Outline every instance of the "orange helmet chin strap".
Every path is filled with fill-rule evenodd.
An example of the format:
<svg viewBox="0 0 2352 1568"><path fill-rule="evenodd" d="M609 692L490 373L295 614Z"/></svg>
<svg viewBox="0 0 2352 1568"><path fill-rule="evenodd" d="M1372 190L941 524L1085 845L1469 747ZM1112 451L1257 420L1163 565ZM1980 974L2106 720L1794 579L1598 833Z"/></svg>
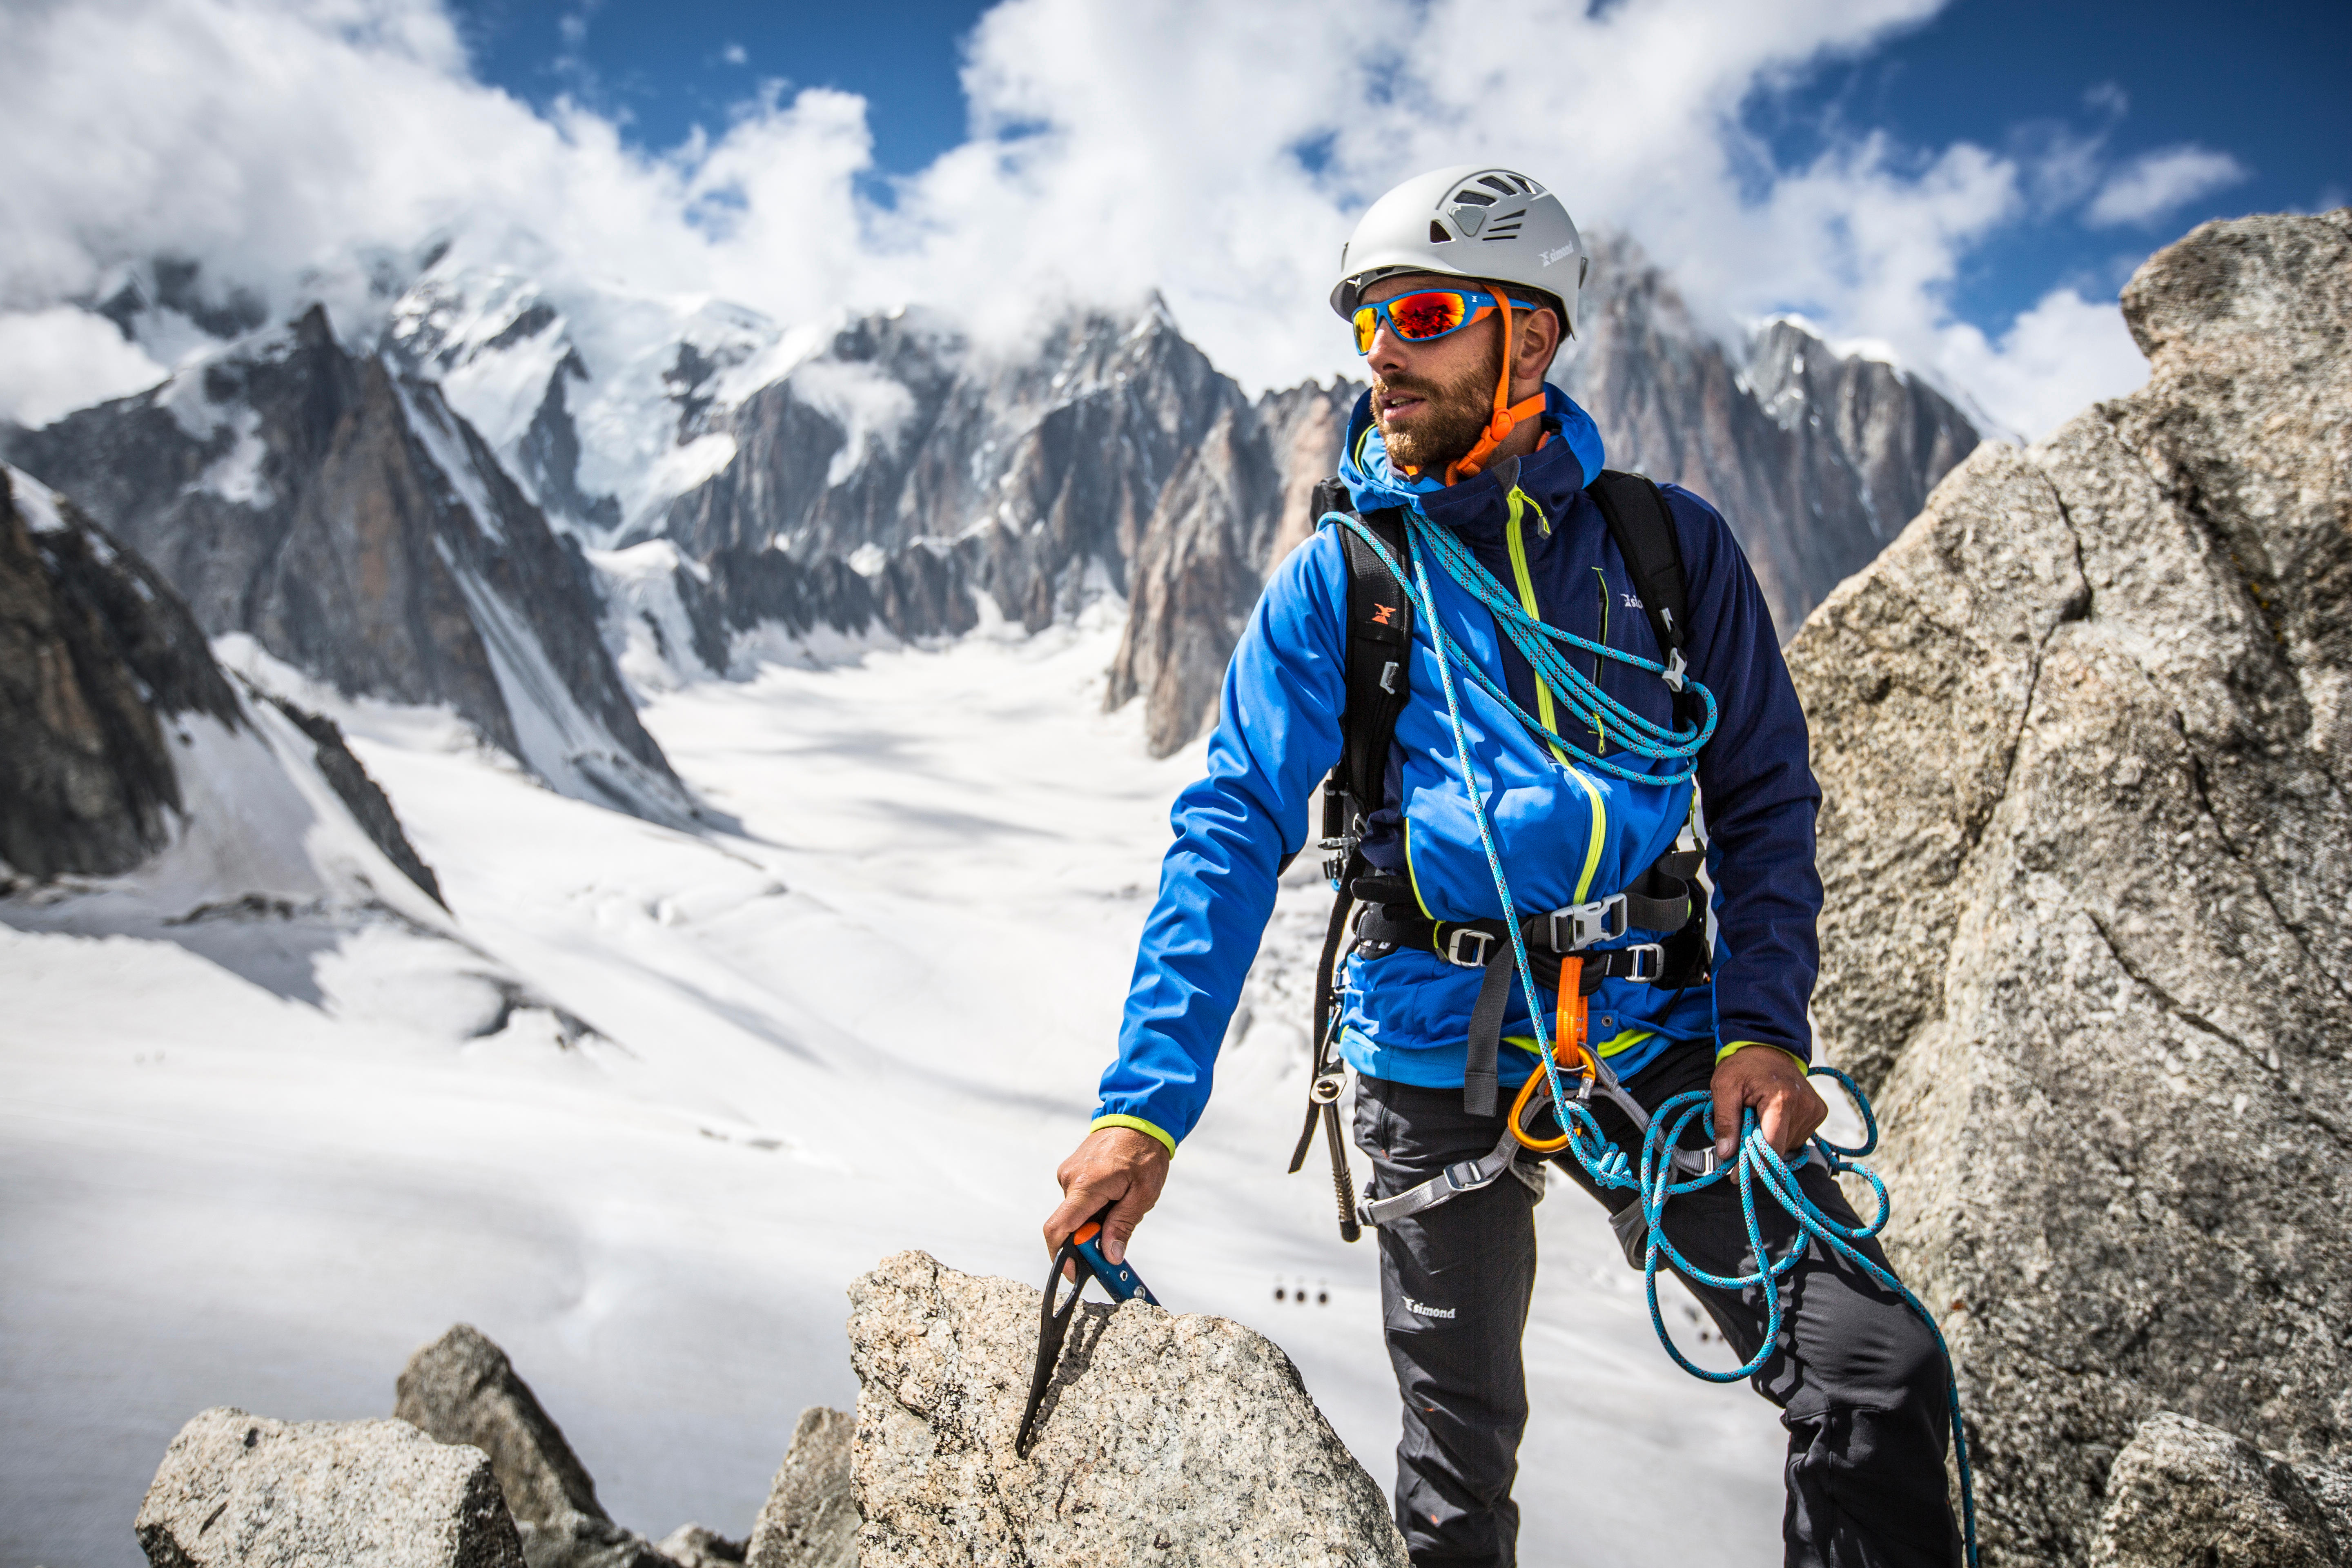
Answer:
<svg viewBox="0 0 2352 1568"><path fill-rule="evenodd" d="M1509 437L1519 422L1540 416L1546 399L1540 386L1536 394L1514 405L1508 400L1512 369L1511 306L1507 296L1498 291L1497 300L1503 324L1501 369L1494 398L1494 414L1475 444L1460 458L1447 465L1443 480L1448 487L1477 476L1498 446ZM1417 478L1421 470L1412 465L1400 465L1406 475Z"/></svg>
<svg viewBox="0 0 2352 1568"><path fill-rule="evenodd" d="M1494 398L1494 415L1477 442L1460 458L1447 466L1444 482L1449 486L1476 476L1498 446L1509 437L1518 422L1540 416L1546 399L1540 386L1535 395L1514 405L1508 402L1513 363L1512 310L1507 292L1497 289L1496 301L1502 316L1501 369Z"/></svg>

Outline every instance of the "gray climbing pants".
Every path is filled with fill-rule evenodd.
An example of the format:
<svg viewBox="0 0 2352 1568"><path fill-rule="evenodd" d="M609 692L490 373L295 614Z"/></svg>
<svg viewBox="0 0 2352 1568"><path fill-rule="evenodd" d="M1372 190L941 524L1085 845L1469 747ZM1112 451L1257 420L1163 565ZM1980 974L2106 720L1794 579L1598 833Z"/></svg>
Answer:
<svg viewBox="0 0 2352 1568"><path fill-rule="evenodd" d="M1404 1405L1394 1507L1415 1568L1507 1568L1515 1563L1518 1510L1511 1495L1528 1407L1520 1345L1536 1275L1535 1193L1507 1177L1380 1230L1385 1335ZM1751 1381L1780 1410L1789 1436L1783 1541L1790 1568L1952 1568L1961 1544L1947 1497L1947 1373L1932 1334L1899 1299L1816 1243L1785 1281L1781 1345ZM1372 1196L1386 1197L1494 1149L1503 1121L1464 1112L1461 1091L1359 1079L1355 1140L1373 1162ZM1752 1271L1737 1185L1729 1180L1672 1201L1666 1235L1698 1268L1725 1277ZM1711 1079L1712 1052L1695 1046L1671 1051L1626 1085L1645 1110ZM1696 1288L1695 1293L1743 1361L1762 1344L1766 1306L1761 1292ZM1815 1163L1800 1175L1807 1195L1840 1224L1859 1223L1832 1179ZM1601 1105L1598 1121L1638 1169L1641 1138L1622 1113ZM1798 1230L1777 1205L1758 1204L1768 1247L1780 1257ZM1572 1153L1554 1157L1578 1184L1593 1190ZM1615 1215L1636 1199L1615 1189L1598 1196ZM1872 1242L1863 1248L1882 1268L1886 1258ZM1696 1123L1685 1142L1704 1144Z"/></svg>

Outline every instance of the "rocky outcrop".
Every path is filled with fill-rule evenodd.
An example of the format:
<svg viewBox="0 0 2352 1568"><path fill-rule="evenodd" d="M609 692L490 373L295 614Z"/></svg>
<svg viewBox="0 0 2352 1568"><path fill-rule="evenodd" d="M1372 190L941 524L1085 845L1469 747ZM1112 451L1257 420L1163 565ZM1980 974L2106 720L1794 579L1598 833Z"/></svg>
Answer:
<svg viewBox="0 0 2352 1568"><path fill-rule="evenodd" d="M655 814L683 815L689 809L659 750L642 727L601 637L593 575L431 384L395 375L382 357L347 353L316 308L289 328L226 347L153 391L76 413L42 430L13 435L10 459L79 499L113 534L143 553L184 598L207 635L247 631L271 654L346 692L411 703L444 703L558 788Z"/></svg>
<svg viewBox="0 0 2352 1568"><path fill-rule="evenodd" d="M137 1517L135 1531L152 1568L300 1568L327 1563L354 1568L523 1568L521 1548L487 1459L473 1448L440 1445L404 1423L386 1420L287 1424L222 1406L198 1415L173 1438Z"/></svg>
<svg viewBox="0 0 2352 1568"><path fill-rule="evenodd" d="M1007 1280L969 1278L914 1251L890 1258L852 1287L851 1359L860 1380L856 1464L864 1568L939 1568L999 1563L1403 1565L1406 1554L1379 1490L1323 1420L1284 1352L1254 1331L1220 1318L1176 1315L1139 1302L1081 1309L1026 1458L1013 1453L1036 1344L1040 1292Z"/></svg>
<svg viewBox="0 0 2352 1568"><path fill-rule="evenodd" d="M2296 1465L2214 1428L2167 1411L2145 1420L2109 1473L2107 1502L2090 1552L2093 1568L2338 1568L2352 1562L2352 1473L2316 1464Z"/></svg>
<svg viewBox="0 0 2352 1568"><path fill-rule="evenodd" d="M121 549L69 502L15 469L0 467L0 862L37 881L66 874L105 875L126 870L163 845L183 799L163 719L195 710L233 725L238 722L236 700L183 603L142 559Z"/></svg>
<svg viewBox="0 0 2352 1568"><path fill-rule="evenodd" d="M666 1568L666 1560L644 1538L615 1525L596 1498L593 1480L502 1350L470 1325L460 1323L415 1353L397 1379L394 1415L442 1443L470 1445L485 1453L518 1528L529 1568Z"/></svg>
<svg viewBox="0 0 2352 1568"><path fill-rule="evenodd" d="M847 1413L814 1405L802 1412L788 1451L753 1528L746 1559L751 1568L857 1568L857 1534L860 1520L852 1475L856 1419Z"/></svg>
<svg viewBox="0 0 2352 1568"><path fill-rule="evenodd" d="M333 720L304 710L282 697L272 695L267 699L314 743L313 763L362 829L388 859L437 902L446 907L435 872L415 849L385 794L350 750L341 729Z"/></svg>
<svg viewBox="0 0 2352 1568"><path fill-rule="evenodd" d="M1950 1334L1973 1433L1989 1564L2088 1563L2105 1498L2130 1475L2117 1462L2145 1417L2173 1410L2302 1461L2352 1455L2352 800L2346 795L2352 658L2352 212L2210 224L2150 259L2124 292L2125 313L2153 369L2142 391L2093 409L2031 449L1984 448L1949 476L1892 549L1820 607L1790 648L1822 783L1823 974L1815 1006L1822 1044L1877 1097L1897 1215L1887 1244Z"/></svg>

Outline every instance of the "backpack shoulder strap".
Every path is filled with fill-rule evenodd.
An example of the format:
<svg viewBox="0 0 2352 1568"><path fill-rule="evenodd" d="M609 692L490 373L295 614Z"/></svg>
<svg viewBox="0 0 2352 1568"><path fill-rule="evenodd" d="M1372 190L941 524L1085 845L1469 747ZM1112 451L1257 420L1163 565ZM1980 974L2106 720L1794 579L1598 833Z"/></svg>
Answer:
<svg viewBox="0 0 2352 1568"><path fill-rule="evenodd" d="M1360 812L1367 815L1381 805L1387 763L1396 722L1408 695L1409 652L1413 617L1412 600L1379 556L1351 530L1340 529L1340 540L1349 568L1349 587L1340 781ZM1361 515L1361 520L1400 563L1407 557L1406 527L1402 511L1387 508ZM1324 480L1317 490L1318 513L1350 510L1346 492L1337 480Z"/></svg>
<svg viewBox="0 0 2352 1568"><path fill-rule="evenodd" d="M1677 533L1664 498L1652 480L1642 475L1605 469L1586 488L1604 517L1650 622L1657 644L1670 668L1686 650L1688 630L1687 588Z"/></svg>

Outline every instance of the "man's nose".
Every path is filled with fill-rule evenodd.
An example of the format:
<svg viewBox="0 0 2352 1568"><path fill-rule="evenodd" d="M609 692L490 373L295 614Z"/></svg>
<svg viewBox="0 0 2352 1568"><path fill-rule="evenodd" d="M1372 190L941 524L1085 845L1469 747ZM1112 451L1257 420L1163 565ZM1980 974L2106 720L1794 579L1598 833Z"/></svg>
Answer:
<svg viewBox="0 0 2352 1568"><path fill-rule="evenodd" d="M1410 369L1410 352L1403 341L1393 332L1388 322L1384 321L1379 324L1367 354L1368 366L1376 377L1386 379L1391 373Z"/></svg>

